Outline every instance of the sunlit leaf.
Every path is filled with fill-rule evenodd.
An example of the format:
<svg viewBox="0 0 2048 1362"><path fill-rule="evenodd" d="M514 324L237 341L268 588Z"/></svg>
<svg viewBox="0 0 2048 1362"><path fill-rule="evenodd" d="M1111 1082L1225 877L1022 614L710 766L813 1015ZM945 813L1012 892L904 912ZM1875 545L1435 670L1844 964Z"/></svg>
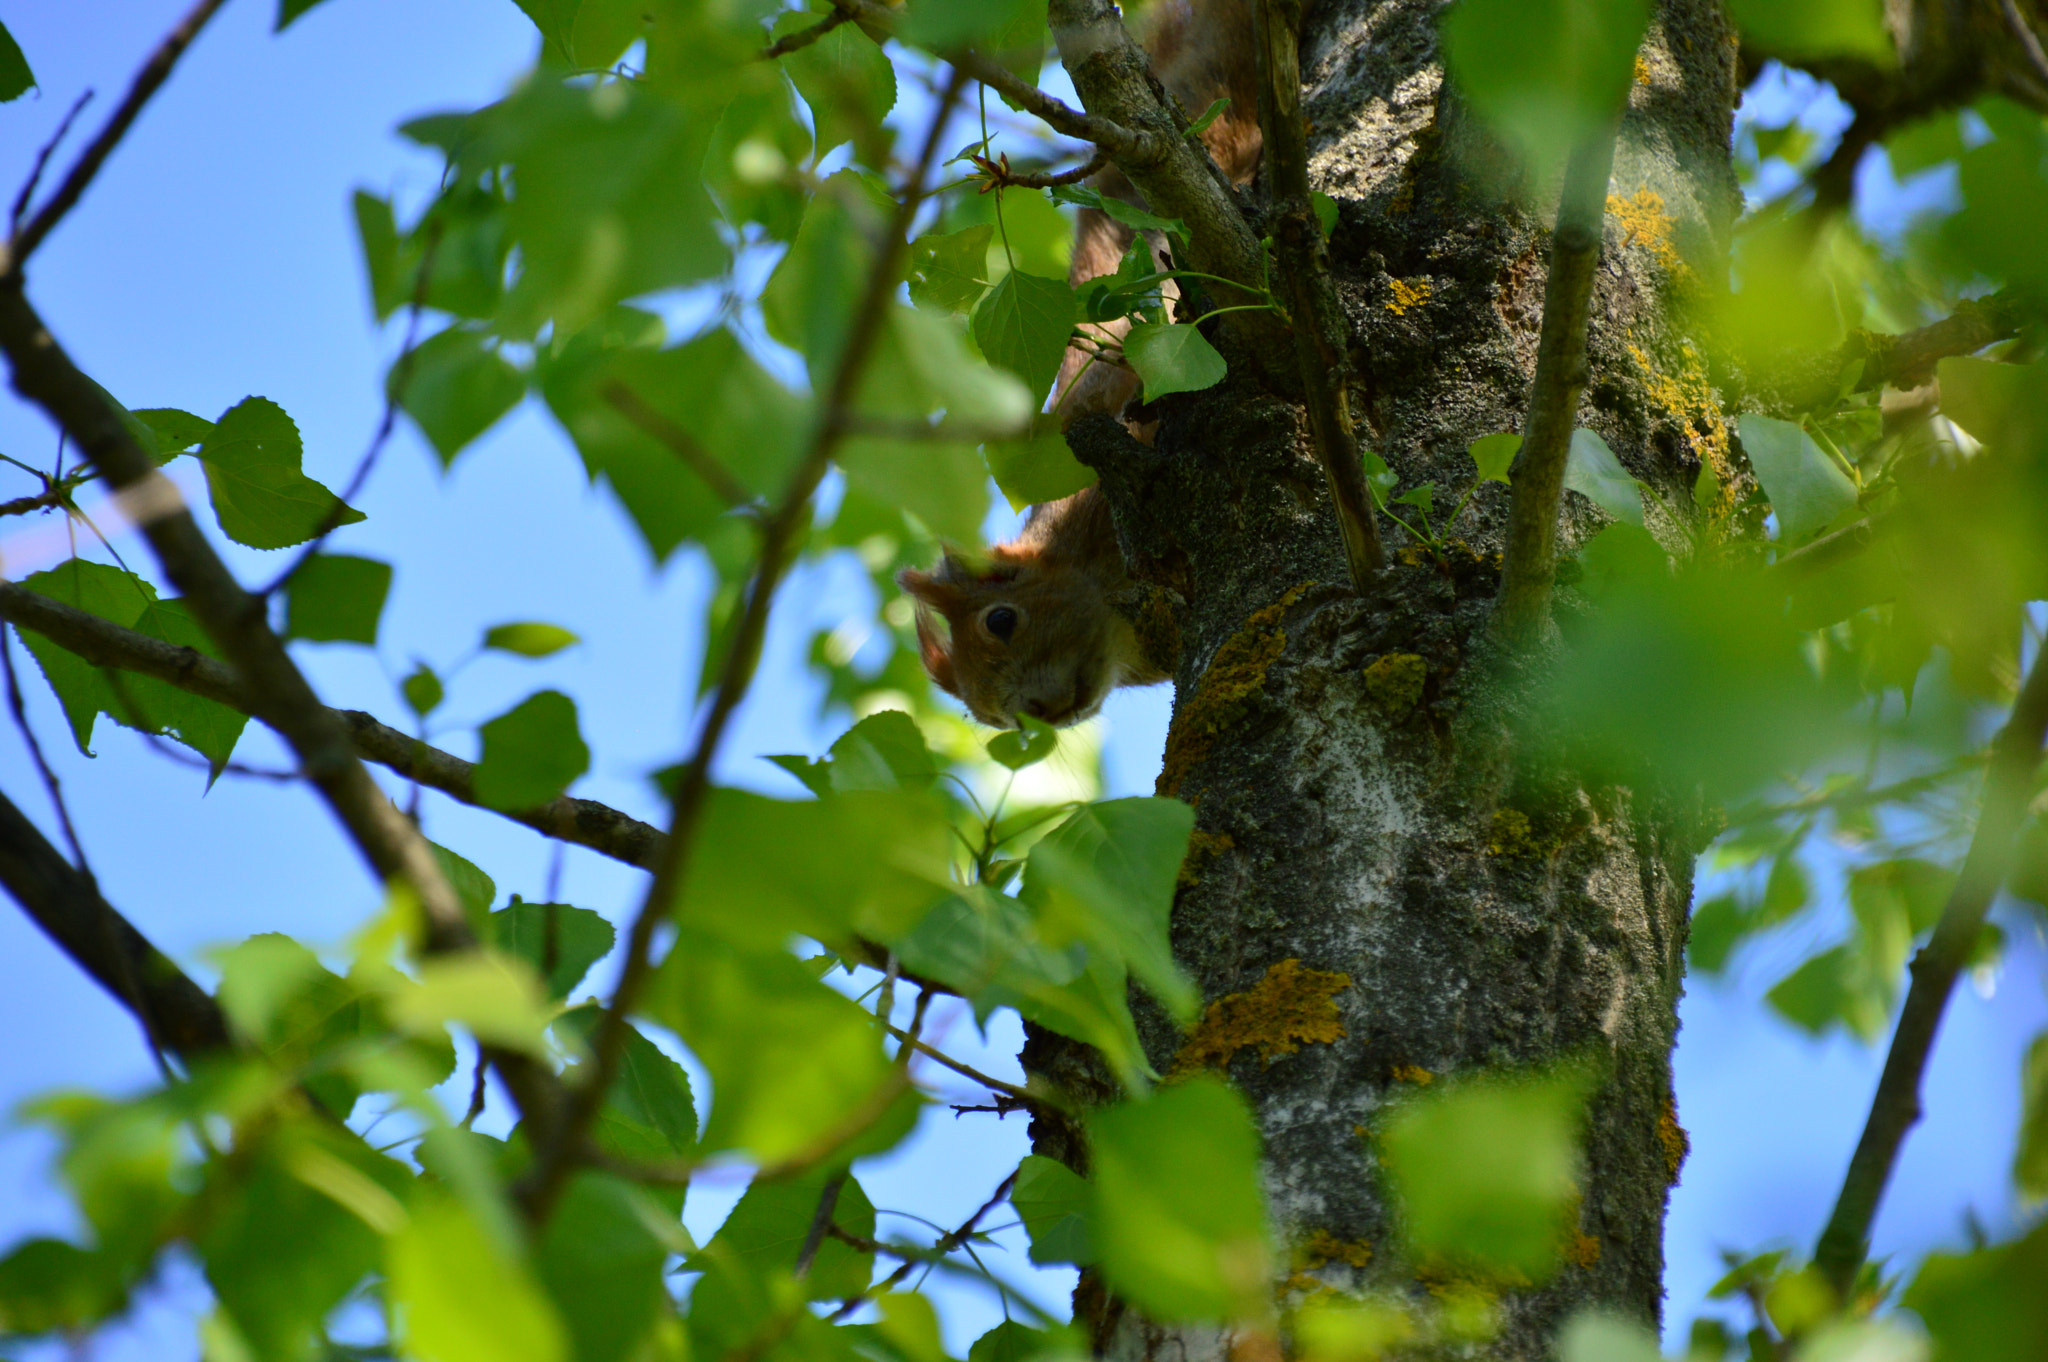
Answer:
<svg viewBox="0 0 2048 1362"><path fill-rule="evenodd" d="M856 24L844 23L780 60L811 111L817 131L817 151L820 156L852 139L867 147L868 129L877 128L895 103L897 95L895 69L881 47ZM770 35L777 39L815 26L831 14L829 7L817 11L791 10L780 15Z"/></svg>
<svg viewBox="0 0 2048 1362"><path fill-rule="evenodd" d="M535 1280L531 1269L478 1223L462 1203L450 1197L426 1195L417 1201L403 1230L389 1241L386 1258L390 1292L406 1353L425 1362L568 1362L570 1345L559 1314Z"/></svg>
<svg viewBox="0 0 2048 1362"><path fill-rule="evenodd" d="M1221 381L1228 369L1224 360L1194 324L1133 323L1124 341L1125 357L1144 382L1144 399L1148 402L1169 394L1203 390Z"/></svg>
<svg viewBox="0 0 2048 1362"><path fill-rule="evenodd" d="M1889 67L1897 58L1885 26L1881 0L1807 0L1798 4L1773 3L1769 0L1729 0L1730 13L1746 38L1753 39L1764 53L1781 58L1828 56L1861 56Z"/></svg>
<svg viewBox="0 0 2048 1362"><path fill-rule="evenodd" d="M493 626L486 631L483 642L485 648L530 658L546 657L581 642L578 635L562 626L541 622L526 621Z"/></svg>
<svg viewBox="0 0 2048 1362"><path fill-rule="evenodd" d="M1795 544L1819 532L1858 501L1857 487L1806 431L1796 424L1754 414L1746 414L1737 419L1743 446L1777 516L1783 543Z"/></svg>
<svg viewBox="0 0 2048 1362"><path fill-rule="evenodd" d="M1475 464L1479 480L1510 483L1508 472L1520 447L1521 436L1510 433L1501 433L1483 437L1470 445L1468 451Z"/></svg>
<svg viewBox="0 0 2048 1362"><path fill-rule="evenodd" d="M363 514L342 504L332 492L301 472L302 447L297 427L281 408L266 399L251 396L224 413L199 450L214 508L223 532L238 543L257 549L279 549L304 542L329 523L344 525L364 520Z"/></svg>
<svg viewBox="0 0 2048 1362"><path fill-rule="evenodd" d="M1047 278L1018 269L1007 274L978 302L973 314L972 329L975 342L989 362L1003 366L1022 378L1033 395L1041 397L1049 392L1065 352L1068 336L1078 316L1074 291L1064 280Z"/></svg>
<svg viewBox="0 0 2048 1362"><path fill-rule="evenodd" d="M989 245L994 235L994 226L983 224L948 233L930 233L912 242L909 289L913 302L959 313L969 312L987 287L986 264Z"/></svg>
<svg viewBox="0 0 2048 1362"><path fill-rule="evenodd" d="M668 1301L662 1271L671 1249L651 1228L660 1214L644 1191L616 1177L588 1171L575 1175L556 1206L535 1249L534 1271L559 1313L577 1362L618 1362L635 1355L635 1349Z"/></svg>
<svg viewBox="0 0 2048 1362"><path fill-rule="evenodd" d="M1022 770L1047 758L1057 750L1059 743L1058 731L1051 726L1029 716L1020 716L1020 728L999 732L985 746L990 758L1010 770Z"/></svg>

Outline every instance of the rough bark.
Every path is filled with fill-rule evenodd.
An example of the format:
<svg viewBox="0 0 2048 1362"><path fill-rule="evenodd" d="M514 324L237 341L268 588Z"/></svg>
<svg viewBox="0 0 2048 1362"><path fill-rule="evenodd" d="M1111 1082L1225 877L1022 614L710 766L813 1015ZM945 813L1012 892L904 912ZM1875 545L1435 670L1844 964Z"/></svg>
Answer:
<svg viewBox="0 0 2048 1362"><path fill-rule="evenodd" d="M1173 918L1174 949L1209 1001L1249 991L1285 960L1349 980L1333 997L1345 1034L1266 1061L1245 1049L1228 1064L1263 1125L1269 1195L1284 1246L1321 1236L1370 1249L1312 1267L1280 1288L1287 1304L1315 1285L1428 1293L1408 1261L1370 1137L1388 1102L1416 1078L1591 1057L1603 1075L1589 1109L1581 1211L1564 1269L1541 1288L1502 1289L1503 1333L1472 1356L1543 1358L1562 1319L1587 1304L1653 1323L1660 1317L1663 1211L1685 1149L1669 1075L1699 820L1681 792L1605 787L1572 774L1569 737L1519 725L1531 658L1511 665L1483 643L1506 511L1505 487L1482 488L1441 561L1389 525L1393 563L1373 597L1350 593L1332 515L1298 407L1257 388L1252 366L1234 362L1222 388L1163 403L1155 447L1140 446L1104 417L1076 423L1072 444L1102 476L1133 573L1175 593L1181 658L1160 791L1195 805L1198 830ZM1535 350L1555 189L1524 185L1443 83L1434 0L1329 0L1314 8L1301 42L1313 181L1343 207L1330 252L1351 326L1372 441L1407 485L1434 480L1442 507L1472 481L1471 440L1521 428ZM1652 25L1620 137L1592 309L1589 383L1578 421L1601 432L1628 468L1687 516L1724 516L1742 480L1702 357L1683 333L1682 301L1716 277L1738 195L1728 158L1736 47L1714 0L1668 0ZM1233 1339L1213 1328L1162 1327L1121 1308L1085 1275L1075 1305L1109 1358L1228 1357ZM1081 1048L1037 1032L1025 1063L1084 1096L1103 1081ZM1154 1012L1141 1021L1154 1065L1170 1071L1184 1038ZM1598 526L1600 515L1573 494L1560 530L1566 554ZM1041 1151L1078 1162L1072 1133L1041 1120ZM1703 462L1715 467L1723 495L1694 508L1690 490Z"/></svg>

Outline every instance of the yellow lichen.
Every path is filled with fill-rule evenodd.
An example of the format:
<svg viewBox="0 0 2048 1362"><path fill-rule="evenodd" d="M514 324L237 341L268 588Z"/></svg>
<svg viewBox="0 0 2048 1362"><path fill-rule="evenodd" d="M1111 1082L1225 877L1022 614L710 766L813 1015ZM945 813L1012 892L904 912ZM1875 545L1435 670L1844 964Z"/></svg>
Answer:
<svg viewBox="0 0 2048 1362"><path fill-rule="evenodd" d="M1406 714L1421 698L1427 675L1427 665L1418 654L1388 654L1377 659L1363 669L1368 694L1382 707L1397 717Z"/></svg>
<svg viewBox="0 0 2048 1362"><path fill-rule="evenodd" d="M1186 888L1199 883L1202 871L1212 859L1235 846L1234 840L1228 832L1210 833L1197 829L1190 834L1189 847L1177 876L1177 887Z"/></svg>
<svg viewBox="0 0 2048 1362"><path fill-rule="evenodd" d="M1707 370L1706 361L1690 341L1680 342L1676 369L1662 369L1654 359L1632 341L1625 347L1642 375L1646 399L1675 418L1694 457L1714 472L1718 494L1713 504L1700 508L1714 519L1724 518L1736 505L1738 479L1731 458L1731 439Z"/></svg>
<svg viewBox="0 0 2048 1362"><path fill-rule="evenodd" d="M1263 1062L1297 1052L1304 1043L1333 1043L1347 1034L1331 998L1352 983L1347 974L1304 967L1298 959L1291 958L1273 965L1252 989L1215 999L1186 1039L1174 1063L1172 1076L1182 1076L1207 1067L1224 1068L1243 1049L1257 1048Z"/></svg>
<svg viewBox="0 0 2048 1362"><path fill-rule="evenodd" d="M1648 86L1653 83L1653 71L1639 51L1634 60L1634 80L1637 85Z"/></svg>
<svg viewBox="0 0 2048 1362"><path fill-rule="evenodd" d="M1435 1075L1430 1071L1420 1066L1407 1064L1395 1064L1389 1072L1394 1080L1421 1086L1426 1086L1434 1082Z"/></svg>
<svg viewBox="0 0 2048 1362"><path fill-rule="evenodd" d="M1424 566L1432 561L1431 551L1427 546L1418 544L1408 544L1396 552L1396 560L1406 566L1415 567Z"/></svg>
<svg viewBox="0 0 2048 1362"><path fill-rule="evenodd" d="M1413 280L1390 279L1391 300L1384 304L1386 310L1398 316L1405 315L1409 308L1423 306L1431 297L1431 283L1427 277L1419 277Z"/></svg>
<svg viewBox="0 0 2048 1362"><path fill-rule="evenodd" d="M1623 246L1640 243L1672 276L1685 276L1688 268L1672 241L1675 219L1665 211L1665 203L1659 193L1643 187L1627 200L1610 194L1606 201L1606 212L1617 219L1624 231Z"/></svg>
<svg viewBox="0 0 2048 1362"><path fill-rule="evenodd" d="M1373 1257L1372 1245L1363 1240L1346 1241L1338 1239L1330 1230L1318 1228L1294 1249L1294 1266L1301 1272L1313 1271L1333 1262L1340 1262L1361 1270L1369 1265Z"/></svg>
<svg viewBox="0 0 2048 1362"><path fill-rule="evenodd" d="M1590 1268L1597 1263L1601 1255L1601 1247L1597 1239L1575 1229L1568 1234L1562 1247L1563 1258L1582 1268Z"/></svg>
<svg viewBox="0 0 2048 1362"><path fill-rule="evenodd" d="M1541 849L1533 835L1530 820L1522 812L1509 808L1497 809L1491 819L1486 849L1489 855L1508 857L1527 857L1541 854Z"/></svg>
<svg viewBox="0 0 2048 1362"><path fill-rule="evenodd" d="M1678 1121L1674 1099L1667 1095L1658 1123L1657 1135L1663 1150L1667 1181L1677 1183L1683 1163L1689 1153L1689 1137Z"/></svg>
<svg viewBox="0 0 2048 1362"><path fill-rule="evenodd" d="M1287 610L1314 582L1306 582L1289 589L1279 600L1251 614L1241 629L1222 644L1169 729L1162 769L1155 788L1160 795L1175 796L1188 772L1210 754L1217 737L1250 710L1251 699L1263 689L1268 671L1285 650L1286 633L1277 626Z"/></svg>

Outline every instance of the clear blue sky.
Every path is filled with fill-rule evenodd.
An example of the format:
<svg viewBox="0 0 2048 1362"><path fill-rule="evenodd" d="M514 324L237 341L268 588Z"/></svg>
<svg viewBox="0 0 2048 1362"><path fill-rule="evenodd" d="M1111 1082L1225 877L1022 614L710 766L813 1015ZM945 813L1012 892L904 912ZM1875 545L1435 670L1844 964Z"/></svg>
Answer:
<svg viewBox="0 0 2048 1362"><path fill-rule="evenodd" d="M269 0L240 0L215 22L31 271L31 294L70 351L128 406L181 406L209 418L251 393L277 400L301 426L311 473L339 486L376 425L382 368L398 339L371 321L347 203L354 187L420 196L439 168L390 132L405 117L494 98L527 66L536 39L512 0L330 0L276 39ZM561 620L585 634L583 646L540 664L490 657L462 673L446 710L462 722L486 719L542 685L575 695L596 762L577 792L656 817L645 773L674 759L696 661L703 574L685 559L654 569L608 498L590 489L551 420L529 403L466 455L446 479L410 430L394 442L340 547L399 564L380 649L300 645L299 652L328 701L400 719L394 683L418 656L445 665L467 654L483 627L513 618ZM203 976L208 948L266 929L337 942L375 906L377 889L304 789L229 777L205 794L202 777L102 720L92 761L70 745L55 702L19 649L32 713L57 765L107 895L168 951ZM1680 1112L1694 1143L1667 1232L1671 1323L1681 1331L1718 1269L1717 1248L1809 1242L1825 1215L1882 1057L1842 1038L1814 1044L1763 1014L1758 998L1807 941L1775 943L1721 985L1696 984L1686 1003L1678 1060ZM2033 922L2012 918L2017 942L1991 997L1959 995L1935 1059L1927 1123L1914 1134L1878 1233L1879 1251L1909 1253L1960 1241L1966 1209L1996 1230L2015 1214L2004 1173L2016 1120L2018 1051L2043 1021L2044 954ZM136 1028L19 916L0 910L0 1109L61 1085L131 1091L152 1077ZM94 128L186 0L0 0L0 15L35 65L43 91L0 109L0 185L10 197L34 152L82 88L100 92L83 123ZM796 793L758 754L823 750L834 730L813 723L817 692L799 665L811 631L873 610L860 575L842 567L812 573L783 594L759 693L746 707L721 778ZM861 1175L876 1203L950 1223L971 1209L1024 1150L1023 1122L936 1111L907 1150ZM500 819L429 798L428 832L496 873L501 891L540 897L550 858L543 841ZM0 1240L75 1229L37 1130L0 1126ZM105 1362L194 1356L191 1319L204 1300L190 1265L168 1271L132 1324L111 1331L93 1355ZM1110 791L1150 792L1169 700L1164 689L1120 695L1108 711ZM564 898L621 918L638 899L639 874L573 849L564 862ZM0 398L0 452L47 464L55 434L10 397ZM53 826L17 735L0 724L0 785L46 827ZM63 543L18 520L0 523L10 574L50 565ZM954 1295L947 1332L958 1348L997 1318L986 1298ZM693 1191L689 1223L706 1235L737 1193L733 1185ZM996 1028L979 1063L1014 1074L1015 1028ZM286 765L275 743L253 728L238 756L256 765ZM246 579L274 572L274 556L231 550ZM955 1023L948 1041L966 1055L980 1050L971 1022ZM1063 1302L1066 1278L1045 1274L1038 1295ZM138 567L147 551L131 537L116 545ZM468 754L469 735L454 731L444 745ZM1029 1276L1020 1252L1000 1270Z"/></svg>

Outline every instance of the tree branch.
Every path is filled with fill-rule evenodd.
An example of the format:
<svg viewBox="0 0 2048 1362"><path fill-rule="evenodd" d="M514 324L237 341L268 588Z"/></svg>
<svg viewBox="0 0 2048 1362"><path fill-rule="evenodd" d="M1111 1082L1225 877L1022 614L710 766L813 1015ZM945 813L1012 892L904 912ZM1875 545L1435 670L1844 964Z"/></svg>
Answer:
<svg viewBox="0 0 2048 1362"><path fill-rule="evenodd" d="M646 402L624 382L614 379L604 385L600 393L609 404L644 433L669 448L730 507L735 509L751 504L754 495L684 428Z"/></svg>
<svg viewBox="0 0 2048 1362"><path fill-rule="evenodd" d="M1326 243L1311 204L1301 106L1298 41L1302 14L1301 0L1258 0L1257 37L1261 82L1259 111L1265 159L1277 201L1274 232L1282 286L1287 292L1297 359L1318 457L1328 482L1354 590L1363 596L1386 563L1371 500L1366 490L1350 399L1352 374L1349 328L1330 277Z"/></svg>
<svg viewBox="0 0 2048 1362"><path fill-rule="evenodd" d="M652 947L657 928L668 917L686 873L711 790L710 771L731 720L751 685L774 594L793 560L812 513L811 501L847 431L851 410L876 337L893 302L912 226L948 120L966 83L966 70L957 67L933 114L924 143L877 247L866 289L852 317L806 453L774 511L762 525L760 552L742 615L722 663L714 696L693 750L675 785L669 831L654 869L653 880L629 930L620 977L592 1043L588 1077L573 1091L567 1112L549 1139L537 1143L541 1155L519 1190L530 1214L542 1220L563 1188L586 1129L604 1100L622 1057L629 1017L653 972Z"/></svg>
<svg viewBox="0 0 2048 1362"><path fill-rule="evenodd" d="M226 0L201 0L165 37L134 77L126 96L91 143L84 150L54 194L20 230L13 232L0 259L0 275L19 275L20 269L46 236L78 202L106 160L154 93L165 82L180 56Z"/></svg>
<svg viewBox="0 0 2048 1362"><path fill-rule="evenodd" d="M760 53L760 60L772 61L813 44L854 17L853 12L847 9L838 9L815 24L788 34L772 43Z"/></svg>
<svg viewBox="0 0 2048 1362"><path fill-rule="evenodd" d="M94 665L148 676L262 719L234 670L199 652L144 635L15 584L0 582L0 618L39 634ZM663 837L659 829L598 801L564 796L532 809L498 813L556 840L582 846L643 870L655 867ZM331 710L358 755L465 804L482 808L474 793L474 765L389 726L361 711Z"/></svg>
<svg viewBox="0 0 2048 1362"><path fill-rule="evenodd" d="M2008 288L1982 298L1961 301L1952 315L1916 330L1896 335L1863 332L1849 340L1844 351L1844 362L1863 356L1864 368L1856 388L1861 391L1887 386L1907 390L1931 380L1939 359L1969 355L1989 345L2017 336L2034 314L2015 290Z"/></svg>
<svg viewBox="0 0 2048 1362"><path fill-rule="evenodd" d="M1580 142L1567 163L1552 243L1537 358L1521 446L1515 462L1501 585L1494 613L1495 628L1510 642L1525 644L1537 637L1547 624L1555 571L1557 530L1566 462L1579 399L1589 376L1586 355L1592 284L1600 252L1618 117Z"/></svg>
<svg viewBox="0 0 2048 1362"><path fill-rule="evenodd" d="M1911 982L1875 1096L1830 1219L1816 1246L1814 1262L1844 1300L1867 1253L1870 1229L1905 1136L1921 1116L1920 1084L1950 992L1979 937L1985 916L2010 867L2015 837L2022 824L2048 726L2048 649L2038 653L2008 721L1993 742L1978 825L1960 873L1927 945L1918 952L1910 966Z"/></svg>
<svg viewBox="0 0 2048 1362"><path fill-rule="evenodd" d="M227 1048L229 1040L226 1022L216 1002L104 900L90 876L68 863L15 804L0 793L0 882L48 937L142 1024L151 1042L188 1060Z"/></svg>

